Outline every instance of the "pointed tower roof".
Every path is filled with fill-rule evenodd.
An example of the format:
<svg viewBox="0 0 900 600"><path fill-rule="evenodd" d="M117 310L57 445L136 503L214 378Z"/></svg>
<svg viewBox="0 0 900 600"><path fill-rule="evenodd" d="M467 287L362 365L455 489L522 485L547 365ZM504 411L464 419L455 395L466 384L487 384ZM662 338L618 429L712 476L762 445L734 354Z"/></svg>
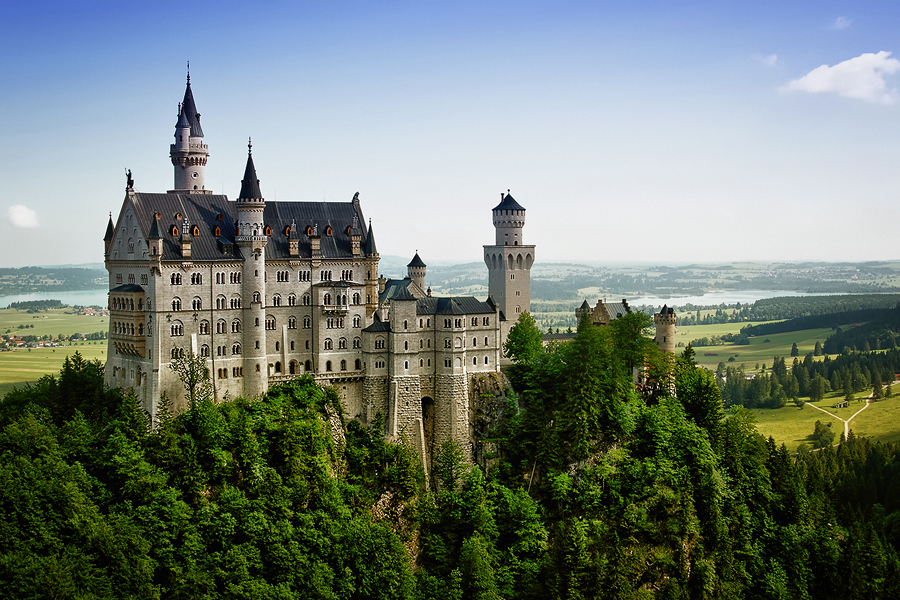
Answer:
<svg viewBox="0 0 900 600"><path fill-rule="evenodd" d="M197 110L191 88L189 71L188 71L186 88L181 108L181 113L179 116L179 124L183 114L191 126L191 136L202 138L203 132L200 123L200 115Z"/></svg>
<svg viewBox="0 0 900 600"><path fill-rule="evenodd" d="M502 195L502 199L501 203L494 207L493 211L502 210L524 210L526 209L516 202L516 201L511 195L508 190L505 196Z"/></svg>
<svg viewBox="0 0 900 600"><path fill-rule="evenodd" d="M104 241L111 241L113 237L114 233L114 225L112 220L111 213L110 214L108 225L104 239Z"/></svg>
<svg viewBox="0 0 900 600"><path fill-rule="evenodd" d="M582 304L580 308L583 310L588 310L590 309L590 305L588 304L586 299L585 299Z"/></svg>
<svg viewBox="0 0 900 600"><path fill-rule="evenodd" d="M152 218L152 222L148 237L148 240L161 239L161 236L159 231L158 220L154 215Z"/></svg>
<svg viewBox="0 0 900 600"><path fill-rule="evenodd" d="M248 157L244 175L238 200L260 200L263 198L261 193L253 160L252 159L252 142L248 142Z"/></svg>
<svg viewBox="0 0 900 600"><path fill-rule="evenodd" d="M426 264L422 260L417 252L416 252L414 257L411 262L406 267L414 267L425 268Z"/></svg>
<svg viewBox="0 0 900 600"><path fill-rule="evenodd" d="M365 248L366 255L370 255L377 254L376 244L375 243L373 229L370 219Z"/></svg>

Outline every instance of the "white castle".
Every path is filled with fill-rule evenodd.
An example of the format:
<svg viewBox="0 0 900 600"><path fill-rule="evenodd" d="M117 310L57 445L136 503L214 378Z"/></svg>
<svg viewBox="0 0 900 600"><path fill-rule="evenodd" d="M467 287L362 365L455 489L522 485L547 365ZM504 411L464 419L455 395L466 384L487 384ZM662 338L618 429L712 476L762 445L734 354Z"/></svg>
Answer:
<svg viewBox="0 0 900 600"><path fill-rule="evenodd" d="M177 412L188 408L184 387L169 365L172 358L191 352L206 359L216 399L260 396L274 383L309 373L319 384L335 386L342 398L346 415L370 424L380 412L389 437L405 436L416 445L427 468L432 449L450 437L469 447L472 439L470 409L477 379L499 372L504 338L520 313L530 309L530 271L536 248L524 244L525 209L507 193L493 210L496 244L483 247L489 274L489 296L485 302L472 297L434 297L425 286L426 266L416 252L404 280L389 280L379 275L379 259L371 223L366 226L358 194L349 202L268 202L263 198L250 147L239 197L234 201L205 189L204 172L209 154L188 77L170 149L175 188L164 193L136 192L129 170L124 202L114 223L111 215L105 238L105 264L109 274L110 343L104 375L109 386L132 389L152 420L157 419L160 396L165 394Z"/></svg>

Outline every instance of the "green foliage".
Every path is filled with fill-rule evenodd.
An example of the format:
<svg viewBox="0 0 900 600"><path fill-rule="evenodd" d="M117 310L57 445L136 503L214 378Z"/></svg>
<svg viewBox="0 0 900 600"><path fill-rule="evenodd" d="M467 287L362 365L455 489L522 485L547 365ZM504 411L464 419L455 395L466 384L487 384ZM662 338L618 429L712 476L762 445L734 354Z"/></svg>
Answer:
<svg viewBox="0 0 900 600"><path fill-rule="evenodd" d="M504 346L504 355L517 362L526 363L537 358L543 352L542 335L532 315L528 311L521 313L515 325L510 329L507 340Z"/></svg>

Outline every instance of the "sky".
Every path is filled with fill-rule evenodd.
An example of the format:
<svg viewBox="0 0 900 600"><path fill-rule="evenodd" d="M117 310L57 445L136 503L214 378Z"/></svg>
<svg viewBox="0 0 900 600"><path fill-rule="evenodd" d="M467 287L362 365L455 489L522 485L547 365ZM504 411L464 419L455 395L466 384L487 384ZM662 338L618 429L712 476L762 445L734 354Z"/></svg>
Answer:
<svg viewBox="0 0 900 600"><path fill-rule="evenodd" d="M888 2L772 1L743 2L491 2L221 1L163 2L34 2L5 4L0 36L0 267L101 261L108 214L117 215L124 196L125 170L131 168L138 192L164 192L174 185L168 151L184 89L187 62L209 152L206 186L233 199L239 191L249 139L266 201L349 201L358 191L364 213L373 222L379 253L438 261L481 261L483 245L494 243L491 210L507 189L527 210L524 243L535 244L537 261L675 264L690 262L900 259L895 233L900 219L900 5Z"/></svg>

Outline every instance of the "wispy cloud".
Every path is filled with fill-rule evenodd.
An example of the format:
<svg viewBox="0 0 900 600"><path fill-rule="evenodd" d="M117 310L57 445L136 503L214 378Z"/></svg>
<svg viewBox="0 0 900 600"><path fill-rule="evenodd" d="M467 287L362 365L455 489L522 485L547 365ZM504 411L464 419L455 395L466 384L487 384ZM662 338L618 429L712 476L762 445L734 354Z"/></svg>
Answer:
<svg viewBox="0 0 900 600"><path fill-rule="evenodd" d="M833 30L841 30L845 29L851 25L852 21L846 17L840 16L834 20L831 24L829 28Z"/></svg>
<svg viewBox="0 0 900 600"><path fill-rule="evenodd" d="M779 63L777 54L773 54L765 56L756 54L752 56L754 60L763 65L769 67L774 67Z"/></svg>
<svg viewBox="0 0 900 600"><path fill-rule="evenodd" d="M887 105L893 104L899 99L896 89L888 89L884 76L900 71L900 60L890 58L891 52L881 51L876 54L866 53L833 66L823 65L800 78L792 81L783 87L783 91L801 91L811 93L833 93L846 97L859 99L870 102Z"/></svg>
<svg viewBox="0 0 900 600"><path fill-rule="evenodd" d="M38 219L35 211L23 205L14 205L8 209L7 214L10 221L15 227L22 228L34 228L38 227Z"/></svg>

